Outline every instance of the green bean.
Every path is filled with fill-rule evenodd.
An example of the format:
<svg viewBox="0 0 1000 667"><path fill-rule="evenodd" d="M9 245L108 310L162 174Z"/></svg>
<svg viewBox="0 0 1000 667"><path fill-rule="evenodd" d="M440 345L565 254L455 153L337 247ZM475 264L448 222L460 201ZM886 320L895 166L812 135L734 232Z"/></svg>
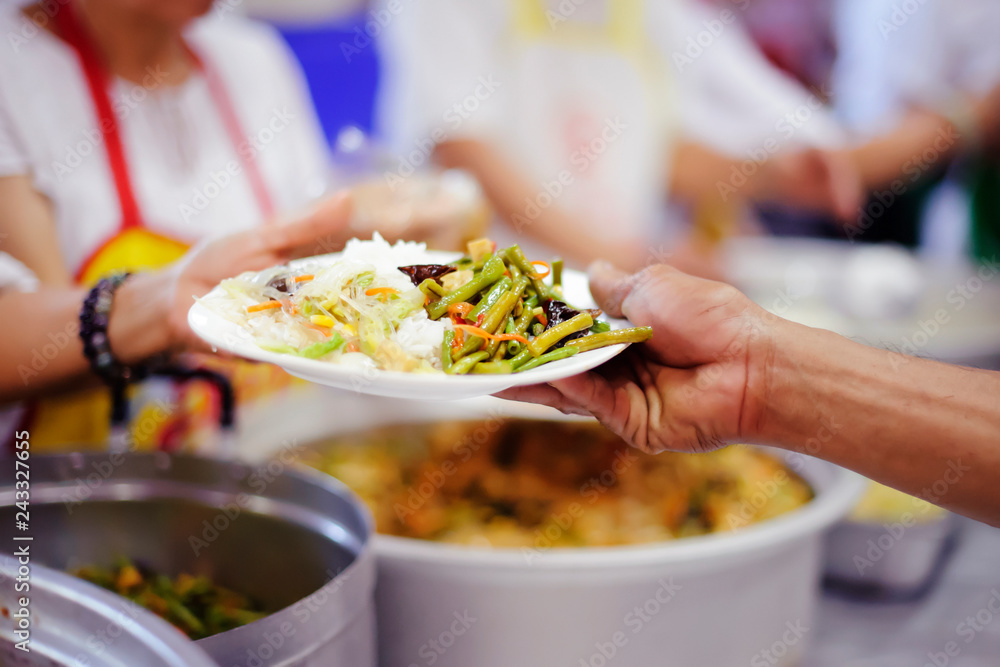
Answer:
<svg viewBox="0 0 1000 667"><path fill-rule="evenodd" d="M508 263L508 267L507 267L512 279L515 280L522 276L523 274L519 268L513 263Z"/></svg>
<svg viewBox="0 0 1000 667"><path fill-rule="evenodd" d="M590 328L593 324L593 317L588 312L582 312L568 320L549 328L529 342L527 347L533 356L537 358L565 337L582 330Z"/></svg>
<svg viewBox="0 0 1000 667"><path fill-rule="evenodd" d="M420 283L419 288L424 294L433 298L445 296L447 294L447 290L434 279L429 277Z"/></svg>
<svg viewBox="0 0 1000 667"><path fill-rule="evenodd" d="M506 249L506 255L510 262L518 267L525 275L529 277L536 292L541 298L548 294L548 290L543 280L538 277L538 273L522 252L518 245L513 245Z"/></svg>
<svg viewBox="0 0 1000 667"><path fill-rule="evenodd" d="M563 260L558 258L551 261L551 271L553 287L558 287L562 285L562 276L564 265Z"/></svg>
<svg viewBox="0 0 1000 667"><path fill-rule="evenodd" d="M509 361L500 361L498 362L482 362L475 365L470 372L473 374L509 374L515 371Z"/></svg>
<svg viewBox="0 0 1000 667"><path fill-rule="evenodd" d="M650 339L653 334L652 327L635 327L594 334L570 341L565 345L576 347L582 352L600 348L611 345L626 343L639 343Z"/></svg>
<svg viewBox="0 0 1000 667"><path fill-rule="evenodd" d="M468 300L480 292L490 287L503 276L505 266L501 258L494 257L485 263L482 271L469 282L448 293L439 300L427 306L428 317L436 321L446 313L449 306Z"/></svg>
<svg viewBox="0 0 1000 667"><path fill-rule="evenodd" d="M548 352L536 358L531 359L516 369L516 372L521 372L528 371L550 362L571 357L579 352L578 348L568 345Z"/></svg>
<svg viewBox="0 0 1000 667"><path fill-rule="evenodd" d="M469 313L466 319L473 322L477 320L478 315L494 305L504 293L510 290L513 284L510 278L503 277L493 285L486 295L481 298L479 302Z"/></svg>
<svg viewBox="0 0 1000 667"><path fill-rule="evenodd" d="M489 333L495 333L502 325L504 320L510 313L519 298L518 293L512 290L504 294L493 307L484 314L480 328ZM472 335L467 338L459 353L462 356L480 348L484 342L482 338Z"/></svg>
<svg viewBox="0 0 1000 667"><path fill-rule="evenodd" d="M524 309L531 311L538 307L540 303L540 299L538 295L532 295L524 300L524 304L523 305Z"/></svg>
<svg viewBox="0 0 1000 667"><path fill-rule="evenodd" d="M594 325L590 329L591 333L597 334L598 333L604 333L610 331L611 329L610 325L606 322L602 321L595 321Z"/></svg>
<svg viewBox="0 0 1000 667"><path fill-rule="evenodd" d="M532 310L525 307L517 318L514 319L512 330L507 332L522 336L527 336L528 329L535 316ZM515 356L522 351L524 344L518 341L508 341L507 347L509 356Z"/></svg>
<svg viewBox="0 0 1000 667"><path fill-rule="evenodd" d="M493 253L481 257L479 261L473 263L473 268L476 270L480 270L484 267L486 263L494 259L495 258L499 258L502 262L505 257L505 251L501 251Z"/></svg>
<svg viewBox="0 0 1000 667"><path fill-rule="evenodd" d="M441 355L442 359L442 370L446 373L450 373L453 364L451 347L454 341L455 335L454 330L449 330L445 332L442 347L442 351Z"/></svg>
<svg viewBox="0 0 1000 667"><path fill-rule="evenodd" d="M531 284L530 279L523 275L513 281L512 289L517 292L519 300L522 300L525 292Z"/></svg>
<svg viewBox="0 0 1000 667"><path fill-rule="evenodd" d="M545 330L545 326L539 322L535 322L531 327L531 331L533 336L540 336Z"/></svg>
<svg viewBox="0 0 1000 667"><path fill-rule="evenodd" d="M464 375L468 373L480 362L488 358L488 354L484 351L480 351L457 360L451 367L450 374L455 375Z"/></svg>
<svg viewBox="0 0 1000 667"><path fill-rule="evenodd" d="M488 344L486 350L490 355L493 361L500 361L506 353L506 348L505 341L495 339L491 339ZM506 318L503 326L498 328L497 331L502 331L507 334L511 333L513 326L513 317L509 313ZM497 357L498 352L504 352L498 360Z"/></svg>
<svg viewBox="0 0 1000 667"><path fill-rule="evenodd" d="M529 350L525 347L521 352L509 360L515 370L516 371L521 366L533 359L533 358Z"/></svg>

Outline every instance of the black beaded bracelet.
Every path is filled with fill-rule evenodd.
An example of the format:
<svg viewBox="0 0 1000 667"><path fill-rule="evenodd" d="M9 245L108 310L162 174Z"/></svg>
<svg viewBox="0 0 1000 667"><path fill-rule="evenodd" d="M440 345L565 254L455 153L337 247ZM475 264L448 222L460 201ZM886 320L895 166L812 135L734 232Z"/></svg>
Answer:
<svg viewBox="0 0 1000 667"><path fill-rule="evenodd" d="M119 388L132 382L144 379L150 373L147 366L130 366L120 363L114 356L111 349L108 334L109 317L116 291L132 274L125 272L112 274L99 280L85 299L79 315L79 335L83 343L84 356L88 359L91 369L112 388Z"/></svg>

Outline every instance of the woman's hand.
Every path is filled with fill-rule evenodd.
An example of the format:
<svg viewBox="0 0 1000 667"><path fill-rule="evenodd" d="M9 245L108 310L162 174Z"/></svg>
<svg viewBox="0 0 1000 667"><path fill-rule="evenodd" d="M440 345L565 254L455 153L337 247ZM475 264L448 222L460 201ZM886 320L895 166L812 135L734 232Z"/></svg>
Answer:
<svg viewBox="0 0 1000 667"><path fill-rule="evenodd" d="M597 263L590 268L591 288L598 305L613 317L625 317L638 326L653 326L654 337L645 344L635 345L609 363L589 373L544 385L510 390L499 395L503 397L547 404L566 412L592 414L613 431L643 451L654 452L665 450L708 451L750 436L762 417L760 397L766 385L766 367L771 354L770 320L767 314L732 286L693 277L665 265L656 265L634 275L623 274L607 264Z"/></svg>
<svg viewBox="0 0 1000 667"><path fill-rule="evenodd" d="M349 228L351 202L348 195L342 194L326 200L305 215L285 222L279 222L203 242L191 249L183 258L163 272L137 275L119 290L110 322L110 341L117 358L126 363L136 363L163 351L186 348L205 349L205 344L192 333L187 323L187 314L195 297L203 296L223 280L246 271L260 270L298 257L340 250L351 235Z"/></svg>

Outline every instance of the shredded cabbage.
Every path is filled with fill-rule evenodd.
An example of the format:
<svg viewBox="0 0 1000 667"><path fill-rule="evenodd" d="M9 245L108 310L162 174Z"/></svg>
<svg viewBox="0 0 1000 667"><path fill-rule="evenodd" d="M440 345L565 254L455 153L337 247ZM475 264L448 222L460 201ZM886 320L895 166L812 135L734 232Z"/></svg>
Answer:
<svg viewBox="0 0 1000 667"><path fill-rule="evenodd" d="M425 297L397 267L425 262L424 244L400 242L392 246L376 234L371 241L351 240L336 261L321 257L295 267L281 266L258 272L248 272L221 283L222 294L203 299L202 303L248 330L262 348L270 351L354 366L359 362L347 359L360 352L373 360L377 368L415 372L432 372L441 368L441 343L448 323L430 320L423 307ZM281 307L250 313L246 309L272 300L281 302Z"/></svg>

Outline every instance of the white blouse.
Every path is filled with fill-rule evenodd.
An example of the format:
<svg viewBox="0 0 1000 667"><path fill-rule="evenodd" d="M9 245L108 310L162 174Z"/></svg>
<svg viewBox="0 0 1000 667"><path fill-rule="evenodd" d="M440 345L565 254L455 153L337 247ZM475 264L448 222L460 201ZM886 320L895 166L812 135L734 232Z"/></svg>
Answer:
<svg viewBox="0 0 1000 667"><path fill-rule="evenodd" d="M152 70L141 84L114 79L109 93L119 124L129 171L144 223L152 230L190 243L208 235L235 232L259 224L263 218L245 171L232 169L240 163L238 150L253 154L277 213L298 209L324 193L328 168L326 146L296 63L279 37L268 27L230 15L198 19L185 35L194 50L218 72L247 140L235 147L200 70L179 86L163 87L161 74ZM0 54L0 176L29 175L37 189L53 202L62 256L72 274L117 230L122 218L93 104L76 53L56 36L38 28L15 7L1 7L0 32L10 44Z"/></svg>

